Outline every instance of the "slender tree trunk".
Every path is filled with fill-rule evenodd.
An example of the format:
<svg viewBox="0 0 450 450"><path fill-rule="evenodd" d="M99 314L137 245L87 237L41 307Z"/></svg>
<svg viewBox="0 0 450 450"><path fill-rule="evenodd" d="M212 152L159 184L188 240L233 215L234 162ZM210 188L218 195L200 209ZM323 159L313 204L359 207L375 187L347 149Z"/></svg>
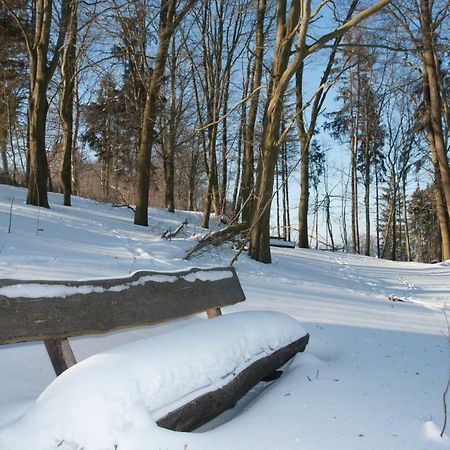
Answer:
<svg viewBox="0 0 450 450"><path fill-rule="evenodd" d="M199 149L195 146L191 153L191 160L188 180L189 178L188 195L188 207L189 211L194 211L195 202L194 202L196 191L197 166L199 158Z"/></svg>
<svg viewBox="0 0 450 450"><path fill-rule="evenodd" d="M72 190L74 195L79 195L79 190L81 163L81 156L79 153L77 144L80 126L81 114L81 108L79 95L78 88L78 79L75 75L74 97L75 103L75 116L73 137L72 160L72 168L71 172L72 176Z"/></svg>
<svg viewBox="0 0 450 450"><path fill-rule="evenodd" d="M300 132L300 187L299 210L299 229L298 246L301 248L309 248L308 239L308 215L309 193L309 138L305 132Z"/></svg>
<svg viewBox="0 0 450 450"><path fill-rule="evenodd" d="M29 137L27 176L28 185L27 204L49 208L47 192L48 175L49 175L45 141L48 105L47 98L47 88L55 70L58 58L58 53L64 41L68 23L68 0L63 0L61 4L60 21L57 40L53 57L49 64L48 58L53 10L53 0L36 0L34 13L35 21L34 26L35 30L33 42L29 49L30 67L30 84L28 110Z"/></svg>
<svg viewBox="0 0 450 450"><path fill-rule="evenodd" d="M254 63L251 86L250 90L251 96L247 122L245 131L244 148L241 191L242 211L242 222L246 223L250 223L253 212L254 200L252 196L252 192L254 188L254 162L255 128L259 102L263 68L264 44L265 40L264 31L264 22L266 11L266 0L258 0L257 9L257 20L255 34L255 52Z"/></svg>
<svg viewBox="0 0 450 450"><path fill-rule="evenodd" d="M404 221L405 237L406 257L408 262L412 261L411 252L411 247L409 227L408 211L407 207L406 184L406 176L403 176L402 181L402 204Z"/></svg>
<svg viewBox="0 0 450 450"><path fill-rule="evenodd" d="M227 120L228 106L230 90L230 75L228 70L225 74L226 79L224 89L224 93L222 113L223 120L222 121L222 134L221 157L221 183L219 195L220 203L220 214L223 215L226 213L226 198L228 179L228 124Z"/></svg>
<svg viewBox="0 0 450 450"><path fill-rule="evenodd" d="M172 39L171 52L170 88L169 115L169 125L168 148L165 156L166 170L166 186L165 199L166 207L170 213L175 211L175 153L177 128L176 125L176 117L177 113L176 109L176 56L175 39Z"/></svg>
<svg viewBox="0 0 450 450"><path fill-rule="evenodd" d="M46 123L47 113L48 107L46 95L47 89L47 83L40 81L36 81L34 88L31 93L30 104L30 120L29 125L30 129L29 166L27 204L49 208L48 198L47 194L48 188L48 167L45 143Z"/></svg>
<svg viewBox="0 0 450 450"><path fill-rule="evenodd" d="M433 132L435 151L440 170L443 190L446 202L447 215L450 217L450 171L448 161L446 144L442 128L443 113L441 92L440 91L438 69L436 66L438 60L435 56L435 46L433 36L433 24L431 14L430 0L421 0L421 14L420 18L422 31L423 45L423 56L424 74L426 74L429 93L429 118L431 126Z"/></svg>
<svg viewBox="0 0 450 450"><path fill-rule="evenodd" d="M338 48L343 36L337 36L333 43L326 67L321 78L319 88L315 96L312 108L311 107L310 123L307 130L304 119L303 102L303 74L304 64L301 63L296 74L296 104L297 122L300 140L300 187L299 210L298 215L299 229L298 244L300 248L308 248L308 218L309 196L309 155L311 140L316 130L316 126L318 117L329 90L326 86L334 65ZM352 0L349 6L345 21L349 20L353 14L360 0Z"/></svg>
<svg viewBox="0 0 450 450"><path fill-rule="evenodd" d="M243 136L244 128L246 121L246 109L245 104L242 107L241 117L237 149L238 150L236 164L236 172L234 184L232 200L233 216L236 217L239 213L240 196L239 193L239 186L241 182L241 172L243 141ZM244 88L243 97L247 90Z"/></svg>
<svg viewBox="0 0 450 450"><path fill-rule="evenodd" d="M281 232L280 211L280 203L279 182L279 164L277 160L275 171L275 188L276 206L277 228L277 235L280 239L282 235Z"/></svg>
<svg viewBox="0 0 450 450"><path fill-rule="evenodd" d="M371 160L370 156L369 127L368 121L369 119L367 111L367 102L365 102L365 133L364 152L365 164L364 168L365 178L365 196L364 200L365 206L365 255L370 257L370 252L371 238L370 234L371 230L370 223L370 166Z"/></svg>
<svg viewBox="0 0 450 450"><path fill-rule="evenodd" d="M352 188L351 192L352 202L352 247L353 253L360 253L359 237L358 200L358 193L357 170L357 150L358 146L357 129L357 125L354 125L354 128L352 132L351 145L351 174Z"/></svg>
<svg viewBox="0 0 450 450"><path fill-rule="evenodd" d="M136 206L135 210L134 221L135 225L148 226L148 213L149 191L151 160L151 154L154 140L155 128L155 121L159 110L160 92L163 81L166 62L167 60L170 41L177 25L182 19L183 15L191 9L196 0L191 0L186 4L181 13L176 14L176 0L162 0L160 14L160 21L158 34L159 40L154 68L148 81L142 124L140 143L137 158L137 168L135 190L135 202Z"/></svg>
<svg viewBox="0 0 450 450"><path fill-rule="evenodd" d="M8 131L6 127L0 127L0 149L2 164L2 172L3 182L8 184L10 179L8 163L7 152L7 143ZM5 106L9 108L9 105Z"/></svg>
<svg viewBox="0 0 450 450"><path fill-rule="evenodd" d="M286 16L286 0L277 3L277 32L272 71L272 76L264 116L261 149L258 165L255 194L255 204L250 235L250 247L249 251L251 258L264 263L271 263L269 235L270 225L270 206L272 198L275 167L278 157L278 145L283 107L283 99L289 80L295 72L296 66L292 67L292 73L286 74L294 35L291 30L298 25L301 10L303 15L301 24L302 28L302 35L299 39L302 47L306 39L306 32L309 21L310 9L310 0L306 0L303 5L293 1L287 19Z"/></svg>
<svg viewBox="0 0 450 450"><path fill-rule="evenodd" d="M392 201L391 208L392 212L391 229L392 240L391 255L391 260L396 262L397 258L397 191L396 187L397 185L397 181L398 180L394 179L394 186L392 197Z"/></svg>
<svg viewBox="0 0 450 450"><path fill-rule="evenodd" d="M430 93L428 73L424 70L423 77L423 94L426 114L426 120L427 136L434 168L435 176L435 186L434 190L436 203L436 209L441 237L442 257L445 260L450 258L450 221L448 212L448 208L443 187L443 183L436 142L435 127L433 127L431 117L431 97Z"/></svg>
<svg viewBox="0 0 450 450"><path fill-rule="evenodd" d="M143 116L141 136L139 149L137 157L137 168L135 192L135 202L136 206L134 220L135 225L148 226L148 210L151 161L151 154L154 140L155 128L155 120L158 112L159 94L163 80L165 64L166 63L171 33L169 25L171 21L168 17L168 7L172 12L174 9L174 0L168 0L163 3L161 11L159 34L159 42L155 65L154 69L148 83L147 92Z"/></svg>
<svg viewBox="0 0 450 450"><path fill-rule="evenodd" d="M280 101L275 101L270 104L265 116L263 128L264 131L262 141L260 161L258 167L256 185L256 205L253 222L253 227L250 234L250 256L255 259L261 262L267 263L271 262L269 239L270 221L270 205L272 197L275 168L278 155L278 149L277 142L279 134L282 111L282 105Z"/></svg>
<svg viewBox="0 0 450 450"><path fill-rule="evenodd" d="M62 92L61 96L60 113L63 129L62 160L60 175L64 198L64 206L71 206L72 182L72 160L73 138L73 114L76 61L77 18L78 0L70 0L70 6L68 32L68 39L63 54L61 67Z"/></svg>
<svg viewBox="0 0 450 450"><path fill-rule="evenodd" d="M284 142L282 149L283 149L282 160L282 176L283 190L282 188L283 196L283 238L290 241L290 217L289 194L289 182L288 163L287 146Z"/></svg>
<svg viewBox="0 0 450 450"><path fill-rule="evenodd" d="M442 187L442 180L439 166L436 155L433 153L432 157L435 171L435 183L434 190L436 205L436 212L438 220L441 238L441 247L442 259L445 260L450 259L450 223L447 212L445 198Z"/></svg>
<svg viewBox="0 0 450 450"><path fill-rule="evenodd" d="M381 256L380 229L380 212L379 191L379 185L378 166L376 160L375 161L375 183L376 205L376 227L377 249L377 257L380 258Z"/></svg>
<svg viewBox="0 0 450 450"><path fill-rule="evenodd" d="M389 2L389 0L381 0L370 7L362 11L352 19L333 31L324 35L318 39L310 46L306 46L306 40L308 28L311 17L311 0L306 0L299 2L293 0L290 4L290 9L286 18L287 6L287 0L278 0L277 5L277 24L276 39L271 74L271 79L267 97L263 125L261 151L258 166L255 194L256 198L250 234L250 244L249 253L252 258L265 263L271 263L269 239L270 219L270 205L272 197L275 166L278 156L279 138L284 96L289 82L306 56L318 50L331 40L343 34L362 19L375 12ZM290 61L292 42L297 34L298 42L294 58Z"/></svg>

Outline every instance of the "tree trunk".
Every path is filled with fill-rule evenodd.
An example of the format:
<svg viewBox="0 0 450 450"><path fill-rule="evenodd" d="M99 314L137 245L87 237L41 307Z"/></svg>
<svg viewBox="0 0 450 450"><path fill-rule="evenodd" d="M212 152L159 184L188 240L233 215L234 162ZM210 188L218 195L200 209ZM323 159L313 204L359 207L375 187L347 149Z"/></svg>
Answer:
<svg viewBox="0 0 450 450"><path fill-rule="evenodd" d="M265 37L264 34L264 22L266 11L266 0L258 0L257 9L257 20L255 34L255 57L250 91L251 95L250 104L248 115L248 119L245 130L243 166L242 173L241 195L242 209L242 222L250 223L253 211L253 201L252 192L254 188L254 163L255 127L258 109L262 76Z"/></svg>
<svg viewBox="0 0 450 450"><path fill-rule="evenodd" d="M448 208L443 187L442 173L438 155L435 132L436 130L432 123L430 109L431 111L431 94L429 84L428 72L424 70L423 75L423 94L425 106L427 137L431 152L435 175L435 185L434 189L436 204L436 210L441 237L442 257L445 260L450 258L450 220L448 212Z"/></svg>
<svg viewBox="0 0 450 450"><path fill-rule="evenodd" d="M365 181L365 195L364 199L365 207L365 255L370 257L370 246L371 242L370 231L370 165L371 161L370 154L370 147L369 124L368 125L369 118L367 108L368 108L367 101L366 101L364 106L365 110L365 121L364 154L365 164L364 169Z"/></svg>
<svg viewBox="0 0 450 450"><path fill-rule="evenodd" d="M273 186L276 162L278 157L278 149L277 142L279 134L281 116L282 114L282 104L279 100L270 102L264 118L262 143L261 148L260 162L258 165L256 185L256 197L252 231L250 233L250 256L258 261L265 263L270 263L271 259L269 238L270 232L270 206L272 198Z"/></svg>
<svg viewBox="0 0 450 450"><path fill-rule="evenodd" d="M148 213L149 189L151 162L151 154L154 140L155 128L155 121L159 110L160 92L163 81L165 67L168 55L170 40L183 14L176 14L176 0L163 0L161 5L160 16L160 21L158 33L159 40L157 53L154 68L148 81L142 124L140 143L137 157L135 193L135 202L136 206L135 210L134 221L135 225L148 226ZM184 14L192 7L196 1L192 0L184 7Z"/></svg>
<svg viewBox="0 0 450 450"><path fill-rule="evenodd" d="M381 256L380 232L380 212L379 191L379 182L378 169L376 159L375 160L375 179L376 201L376 228L377 250L377 257L380 258Z"/></svg>
<svg viewBox="0 0 450 450"><path fill-rule="evenodd" d="M301 6L299 2L292 2L288 16L286 18L286 0L277 2L277 31L274 55L272 66L272 74L264 116L261 149L258 165L255 194L255 207L253 213L249 253L252 259L265 263L271 263L270 244L270 206L272 198L275 167L278 157L279 146L278 144L283 107L284 94L290 79L295 72L296 66L291 66L289 72L287 71L293 38L292 30L299 22ZM306 0L302 10L303 15L301 23L302 27L302 36L298 38L303 47L306 37L306 33L310 12L310 1Z"/></svg>
<svg viewBox="0 0 450 450"><path fill-rule="evenodd" d="M392 240L391 255L390 259L393 261L397 261L397 194L396 190L397 182L394 178L394 186L392 197L391 212L392 210L391 230Z"/></svg>
<svg viewBox="0 0 450 450"><path fill-rule="evenodd" d="M420 19L422 32L423 46L423 62L424 74L426 74L430 101L428 113L434 139L434 145L441 176L443 191L445 195L447 214L450 218L450 171L448 162L447 151L442 126L442 101L439 83L438 69L436 65L439 61L435 56L435 45L433 37L433 26L430 5L430 0L421 0L421 12Z"/></svg>
<svg viewBox="0 0 450 450"><path fill-rule="evenodd" d="M352 202L352 247L353 253L360 254L359 235L358 202L358 193L357 170L357 147L358 143L357 132L357 125L354 125L354 128L352 132L351 143L351 176L352 188L351 192Z"/></svg>
<svg viewBox="0 0 450 450"><path fill-rule="evenodd" d="M199 152L197 147L193 147L195 148L191 151L191 161L189 170L188 203L188 211L194 211L194 201L196 190L197 167L199 156Z"/></svg>
<svg viewBox="0 0 450 450"><path fill-rule="evenodd" d="M167 155L165 155L166 173L166 186L165 199L166 207L170 213L175 211L175 153L177 128L176 125L176 117L177 113L176 109L176 55L175 40L172 38L171 55L170 88L171 95L169 105L169 130Z"/></svg>
<svg viewBox="0 0 450 450"><path fill-rule="evenodd" d="M308 221L307 219L308 215L309 193L309 139L305 133L300 132L300 188L299 211L299 227L298 246L301 248L309 248L308 237Z"/></svg>
<svg viewBox="0 0 450 450"><path fill-rule="evenodd" d="M29 127L30 140L29 145L29 169L28 183L27 204L49 208L47 192L48 174L48 166L45 141L46 124L48 105L46 96L47 90L47 84L41 80L35 82L34 87L31 92L30 102ZM38 78L42 77L41 73Z"/></svg>
<svg viewBox="0 0 450 450"><path fill-rule="evenodd" d="M60 113L63 129L62 160L60 175L64 198L64 206L71 206L72 182L72 159L73 137L73 114L76 61L77 18L77 14L78 0L70 0L70 7L67 43L63 53L61 68L62 92L61 96Z"/></svg>
<svg viewBox="0 0 450 450"><path fill-rule="evenodd" d="M343 34L355 24L382 8L390 0L381 0L361 12L356 16L336 29L322 36L309 46L306 45L306 38L311 15L311 0L305 0L301 2L292 1L287 15L287 0L278 0L277 5L277 22L276 39L270 81L266 103L263 125L261 151L258 166L256 188L256 203L251 226L249 251L252 258L265 263L271 262L269 237L270 221L270 207L273 191L273 181L275 166L278 155L280 124L284 95L289 82L306 56L317 51L333 39ZM292 42L297 34L298 42L294 58L290 61Z"/></svg>
<svg viewBox="0 0 450 450"><path fill-rule="evenodd" d="M58 53L64 41L68 23L68 0L63 0L61 4L61 10L57 41L55 46L56 50L49 64L48 58L53 10L53 0L36 0L34 13L35 23L34 43L29 47L30 69L30 87L28 109L28 124L29 128L28 135L29 140L27 176L28 185L27 204L49 208L47 192L48 173L48 165L46 153L45 137L48 106L47 97L47 88L57 65Z"/></svg>
<svg viewBox="0 0 450 450"><path fill-rule="evenodd" d="M442 187L442 180L439 166L436 155L432 151L432 156L435 173L435 183L434 190L436 205L436 211L441 237L441 246L442 260L450 259L450 222L448 217L444 194Z"/></svg>
<svg viewBox="0 0 450 450"><path fill-rule="evenodd" d="M407 206L406 185L406 176L403 176L402 181L402 204L404 220L405 236L406 257L408 262L412 262L411 253L411 248L409 228L409 223Z"/></svg>
<svg viewBox="0 0 450 450"><path fill-rule="evenodd" d="M9 183L10 178L9 171L7 153L7 143L8 131L7 127L0 126L0 148L2 164L2 183ZM10 107L7 104L6 107Z"/></svg>

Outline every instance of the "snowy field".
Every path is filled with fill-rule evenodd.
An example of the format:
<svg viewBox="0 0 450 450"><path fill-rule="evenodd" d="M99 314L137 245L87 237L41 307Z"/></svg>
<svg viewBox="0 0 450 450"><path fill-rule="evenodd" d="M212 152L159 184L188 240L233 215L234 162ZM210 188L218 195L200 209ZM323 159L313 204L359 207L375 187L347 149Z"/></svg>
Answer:
<svg viewBox="0 0 450 450"><path fill-rule="evenodd" d="M359 256L308 250L273 248L273 265L259 264L242 255L235 265L248 300L238 305L226 308L225 312L259 311L266 310L286 313L299 320L311 337L307 350L288 363L280 380L258 386L232 410L193 433L170 432L147 423L131 423L117 450L177 449L182 450L275 450L308 449L312 450L389 449L450 449L450 439L439 435L445 419L442 397L448 378L450 364L447 326L443 310L450 298L450 262L432 265L388 262ZM26 190L0 185L0 277L23 279L82 279L100 277L123 276L140 269L171 271L194 267L227 266L235 254L231 248L212 250L189 262L183 260L184 255L195 243L194 233L201 233L199 214L186 212L174 214L151 209L149 228L133 226L131 210L74 198L72 209L63 207L61 195L50 194L51 211L24 205ZM104 396L97 416L87 416L71 421L64 405L52 410L36 409L36 400L54 380L54 374L42 343L7 345L0 347L0 450L46 450L55 449L114 450L114 446L96 441L80 444L90 429L94 436L99 413L109 417L119 407L115 390ZM94 337L73 338L71 342L79 362L96 353L118 355L122 349L108 350L123 343L136 350L150 340L135 342L152 335L166 346L176 333L194 334L203 317L194 317L166 324ZM42 447L39 443L56 420L71 431L71 438ZM79 386L73 402L83 405L91 395L74 370L71 376ZM169 241L159 238L166 229L173 229L187 218L189 225L180 237ZM16 445L10 443L11 429L21 436ZM223 355L224 342L217 342L217 353ZM54 382L42 397L58 389ZM109 421L109 430L115 434L114 421ZM389 297L405 300L401 302L389 302ZM32 426L22 417L33 417ZM101 366L101 359L98 355L93 361ZM175 365L176 370L183 371L183 364Z"/></svg>

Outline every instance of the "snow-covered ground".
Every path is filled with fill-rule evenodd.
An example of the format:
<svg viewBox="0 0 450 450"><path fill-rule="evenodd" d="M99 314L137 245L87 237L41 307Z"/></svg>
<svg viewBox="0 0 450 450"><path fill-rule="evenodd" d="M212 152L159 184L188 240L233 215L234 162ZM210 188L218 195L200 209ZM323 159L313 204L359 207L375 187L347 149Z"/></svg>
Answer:
<svg viewBox="0 0 450 450"><path fill-rule="evenodd" d="M308 250L273 248L273 265L259 264L242 255L235 265L248 300L224 311L270 310L286 313L299 320L312 337L307 349L290 363L279 380L258 387L233 410L193 433L177 433L149 426L130 432L118 450L187 449L191 450L388 449L449 449L450 441L439 436L444 420L442 397L448 378L450 366L448 332L443 309L450 298L450 264L395 263L359 256ZM0 277L23 279L83 279L97 277L122 276L140 269L171 271L194 267L228 266L234 254L232 249L211 250L189 262L183 260L184 253L196 243L193 234L202 232L199 213L172 213L151 209L149 228L133 226L131 210L74 198L72 209L63 207L61 195L50 195L51 211L24 205L26 191L0 185ZM17 419L35 408L35 400L55 378L42 342L0 346L0 427L3 433L18 426ZM172 331L199 321L198 317L151 327L145 327L94 337L72 338L76 359L81 360L123 343L138 346L132 342L156 334L160 340L171 339ZM31 428L23 427L20 444L14 448L0 437L0 450L24 450L25 441L35 450L41 450ZM181 236L170 241L159 238L167 228L174 228L185 219L190 223ZM77 449L67 442L56 442L49 448ZM88 444L84 450L109 450L115 447ZM42 414L38 419L44 426L49 417ZM112 394L111 403L102 409L115 410ZM76 400L84 404L82 388ZM405 300L401 302L388 301L389 297ZM86 415L83 419L88 423L95 419ZM73 425L73 437L77 435L76 421Z"/></svg>

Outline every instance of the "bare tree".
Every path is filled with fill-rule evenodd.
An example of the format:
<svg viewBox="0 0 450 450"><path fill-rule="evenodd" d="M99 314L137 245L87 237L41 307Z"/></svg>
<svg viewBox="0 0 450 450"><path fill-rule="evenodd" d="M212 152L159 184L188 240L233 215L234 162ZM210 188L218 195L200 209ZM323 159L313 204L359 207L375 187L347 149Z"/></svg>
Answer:
<svg viewBox="0 0 450 450"><path fill-rule="evenodd" d="M253 224L250 234L250 256L259 261L267 263L271 262L269 238L270 213L269 209L272 197L275 164L277 160L280 134L280 126L283 107L282 100L291 79L307 56L311 55L322 48L329 42L344 34L355 25L376 12L389 3L389 0L383 0L376 2L353 17L334 30L325 34L310 44L307 43L307 34L310 21L318 15L325 2L320 3L315 10L311 12L311 0L306 0L299 2L293 1L288 9L287 0L278 0L277 5L277 21L276 40L271 71L270 85L268 91L263 124L261 150L258 166L255 194L256 198L253 216ZM296 35L298 39L294 57L290 58L292 45Z"/></svg>
<svg viewBox="0 0 450 450"><path fill-rule="evenodd" d="M145 104L143 115L141 136L139 149L137 159L137 168L135 194L135 202L136 206L134 218L134 223L138 225L148 226L148 202L150 173L151 153L154 141L155 127L155 122L158 110L158 105L160 100L159 96L164 77L165 67L169 51L170 40L180 22L194 5L197 0L188 0L179 13L176 9L177 5L176 0L163 0L161 5L160 14L160 20L158 34L159 42L154 67L148 80Z"/></svg>
<svg viewBox="0 0 450 450"><path fill-rule="evenodd" d="M60 115L63 126L63 138L62 161L60 175L64 198L64 206L71 206L72 182L72 159L73 137L73 117L74 93L76 70L76 52L78 0L70 0L69 9L69 21L67 33L67 41L63 52L61 64L61 75L62 89L60 105Z"/></svg>

